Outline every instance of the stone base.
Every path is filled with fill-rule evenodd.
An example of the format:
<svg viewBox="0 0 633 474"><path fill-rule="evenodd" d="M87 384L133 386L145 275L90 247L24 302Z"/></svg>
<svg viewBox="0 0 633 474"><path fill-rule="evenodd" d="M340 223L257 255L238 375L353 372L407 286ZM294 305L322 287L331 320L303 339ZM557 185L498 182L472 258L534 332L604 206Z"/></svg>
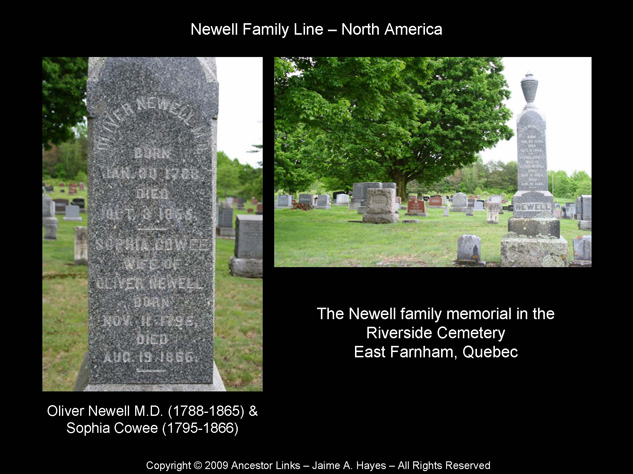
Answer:
<svg viewBox="0 0 633 474"><path fill-rule="evenodd" d="M428 217L428 213L405 213L405 215L410 216Z"/></svg>
<svg viewBox="0 0 633 474"><path fill-rule="evenodd" d="M215 362L213 364L213 384L89 384L89 354L85 353L78 375L74 391L99 391L117 392L138 391L144 392L149 391L176 392L219 391L226 391L225 387Z"/></svg>
<svg viewBox="0 0 633 474"><path fill-rule="evenodd" d="M578 222L578 226L579 230L592 230L592 221L590 220L581 220Z"/></svg>
<svg viewBox="0 0 633 474"><path fill-rule="evenodd" d="M366 212L363 216L363 223L374 223L378 224L393 223L397 223L399 220L399 213L391 213L371 214L367 214Z"/></svg>
<svg viewBox="0 0 633 474"><path fill-rule="evenodd" d="M543 214L543 217L534 217L530 218L512 217L508 220L508 231L523 236L532 237L543 236L560 237L560 221L552 216Z"/></svg>
<svg viewBox="0 0 633 474"><path fill-rule="evenodd" d="M76 221L81 222L82 220L82 218L80 217L64 217L63 220L66 221Z"/></svg>
<svg viewBox="0 0 633 474"><path fill-rule="evenodd" d="M451 207L450 211L453 212L463 212L465 213L467 211L468 207Z"/></svg>
<svg viewBox="0 0 633 474"><path fill-rule="evenodd" d="M331 209L331 206L329 205L327 206L314 206L314 209Z"/></svg>
<svg viewBox="0 0 633 474"><path fill-rule="evenodd" d="M508 232L501 240L501 267L564 267L568 266L568 261L567 257L568 249L568 242L562 237L550 237L540 235L536 237L530 237L518 235L514 232Z"/></svg>
<svg viewBox="0 0 633 474"><path fill-rule="evenodd" d="M570 267L590 267L592 266L592 262L588 260L575 260L570 263Z"/></svg>
<svg viewBox="0 0 633 474"><path fill-rule="evenodd" d="M218 237L233 238L235 237L235 229L232 227L218 227L220 228L216 228L216 234Z"/></svg>
<svg viewBox="0 0 633 474"><path fill-rule="evenodd" d="M247 278L263 278L263 259L256 259L236 258L235 256L231 256L229 260L229 270L231 275Z"/></svg>
<svg viewBox="0 0 633 474"><path fill-rule="evenodd" d="M336 203L332 203L332 206L347 207L349 207L349 203L338 203L334 202Z"/></svg>

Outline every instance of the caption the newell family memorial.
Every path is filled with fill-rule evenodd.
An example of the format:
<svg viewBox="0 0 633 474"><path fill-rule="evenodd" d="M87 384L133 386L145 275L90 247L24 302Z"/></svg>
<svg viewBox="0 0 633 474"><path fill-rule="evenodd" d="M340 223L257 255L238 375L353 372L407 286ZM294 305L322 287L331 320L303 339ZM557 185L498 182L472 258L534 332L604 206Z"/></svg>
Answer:
<svg viewBox="0 0 633 474"><path fill-rule="evenodd" d="M79 374L76 390L224 390L213 354L216 175L216 140L218 105L218 85L214 58L102 58L90 58L87 91L87 107L89 115L89 278L88 285L89 349Z"/></svg>

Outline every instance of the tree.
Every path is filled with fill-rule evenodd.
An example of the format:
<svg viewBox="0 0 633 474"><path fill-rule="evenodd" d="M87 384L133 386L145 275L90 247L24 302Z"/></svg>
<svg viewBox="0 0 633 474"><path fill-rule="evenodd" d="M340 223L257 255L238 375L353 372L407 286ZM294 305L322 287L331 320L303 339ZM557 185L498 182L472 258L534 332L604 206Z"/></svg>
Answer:
<svg viewBox="0 0 633 474"><path fill-rule="evenodd" d="M399 196L405 197L406 184L415 178L420 184L434 183L458 169L473 162L481 150L492 147L502 139L509 139L513 133L505 124L512 114L501 102L509 96L500 58L294 58L277 58L275 100L275 132L300 124L305 126L313 147L319 147L319 159L305 164L320 175L343 178L350 186L354 181L387 180L396 182ZM318 129L322 132L312 136L313 129ZM281 163L283 169L289 163Z"/></svg>
<svg viewBox="0 0 633 474"><path fill-rule="evenodd" d="M42 145L44 149L49 150L53 144L57 145L70 140L73 136L73 127L82 122L86 112L84 100L85 96L88 64L88 58L82 57L43 57L42 62Z"/></svg>

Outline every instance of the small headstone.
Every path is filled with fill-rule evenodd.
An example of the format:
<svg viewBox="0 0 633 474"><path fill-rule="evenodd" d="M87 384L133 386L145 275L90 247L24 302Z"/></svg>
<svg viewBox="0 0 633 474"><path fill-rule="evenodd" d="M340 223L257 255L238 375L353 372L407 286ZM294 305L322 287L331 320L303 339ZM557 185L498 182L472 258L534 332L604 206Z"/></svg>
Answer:
<svg viewBox="0 0 633 474"><path fill-rule="evenodd" d="M487 223L494 224L499 224L499 214L501 210L501 202L489 202L487 208Z"/></svg>
<svg viewBox="0 0 633 474"><path fill-rule="evenodd" d="M580 204L581 208L579 213L580 217L578 224L578 228L582 230L592 230L592 195L582 195L580 198Z"/></svg>
<svg viewBox="0 0 633 474"><path fill-rule="evenodd" d="M458 263L481 263L481 238L475 235L469 234L463 234L458 239L458 244L457 259Z"/></svg>
<svg viewBox="0 0 633 474"><path fill-rule="evenodd" d="M258 201L258 199L254 197L252 197L250 201L252 205L256 205Z"/></svg>
<svg viewBox="0 0 633 474"><path fill-rule="evenodd" d="M325 194L326 195L318 195L317 200L317 202L315 208L318 209L331 209L331 207L329 199L329 195Z"/></svg>
<svg viewBox="0 0 633 474"><path fill-rule="evenodd" d="M299 197L299 204L306 204L313 205L315 196L311 194L300 194Z"/></svg>
<svg viewBox="0 0 633 474"><path fill-rule="evenodd" d="M59 199L54 199L55 205L55 213L58 214L65 214L65 209L67 208L65 207L69 205L69 200L67 199L63 199L57 198Z"/></svg>
<svg viewBox="0 0 633 474"><path fill-rule="evenodd" d="M474 214L474 207L469 206L466 208L465 215L468 216L473 216Z"/></svg>
<svg viewBox="0 0 633 474"><path fill-rule="evenodd" d="M485 201L481 200L476 200L473 207L474 211L480 211L482 212L486 210L485 207Z"/></svg>
<svg viewBox="0 0 633 474"><path fill-rule="evenodd" d="M263 213L263 203L259 202L261 203L257 203L256 211L256 215L262 215Z"/></svg>
<svg viewBox="0 0 633 474"><path fill-rule="evenodd" d="M415 200L409 200L407 206L407 211L406 215L417 216L423 216L425 217L429 215L426 211L426 202L423 200L413 199Z"/></svg>
<svg viewBox="0 0 633 474"><path fill-rule="evenodd" d="M68 205L65 209L65 215L63 219L65 221L82 221L82 219L79 214L80 214L80 210L79 206L73 205Z"/></svg>
<svg viewBox="0 0 633 474"><path fill-rule="evenodd" d="M447 204L443 209L443 215L444 217L448 217L449 215L449 207Z"/></svg>
<svg viewBox="0 0 633 474"><path fill-rule="evenodd" d="M363 222L380 224L383 223L396 223L399 219L399 213L396 201L395 189L391 188L369 188L367 192L366 209L363 215Z"/></svg>
<svg viewBox="0 0 633 474"><path fill-rule="evenodd" d="M238 215L236 218L236 234L234 255L229 260L229 270L231 275L249 278L263 278L263 217L259 215Z"/></svg>
<svg viewBox="0 0 633 474"><path fill-rule="evenodd" d="M85 191L85 184L82 182L80 182L79 185L79 190L81 191Z"/></svg>
<svg viewBox="0 0 633 474"><path fill-rule="evenodd" d="M441 196L431 196L429 199L428 203L430 208L441 208L443 204L443 201Z"/></svg>
<svg viewBox="0 0 633 474"><path fill-rule="evenodd" d="M466 212L468 205L468 199L466 194L462 193L457 193L453 196L452 207L451 212Z"/></svg>
<svg viewBox="0 0 633 474"><path fill-rule="evenodd" d="M349 195L344 193L338 193L336 196L336 202L332 205L339 206L348 206L349 204Z"/></svg>
<svg viewBox="0 0 633 474"><path fill-rule="evenodd" d="M292 196L290 195L279 195L277 198L277 203L276 208L288 208L292 207Z"/></svg>
<svg viewBox="0 0 633 474"><path fill-rule="evenodd" d="M85 212L85 202L84 198L74 198L70 203L71 205L75 205L79 207L80 208L80 212Z"/></svg>
<svg viewBox="0 0 633 474"><path fill-rule="evenodd" d="M87 227L77 226L79 227L75 227L74 254L74 261L76 265L88 265L88 231Z"/></svg>
<svg viewBox="0 0 633 474"><path fill-rule="evenodd" d="M216 228L216 232L217 236L228 238L235 238L235 230L233 226L233 217L234 211L231 203L225 201L220 204L219 208L218 219Z"/></svg>
<svg viewBox="0 0 633 474"><path fill-rule="evenodd" d="M44 228L44 235L43 240L48 241L52 240L56 240L56 233L58 226L58 220L55 216L55 203L48 195L42 194L42 224Z"/></svg>
<svg viewBox="0 0 633 474"><path fill-rule="evenodd" d="M591 266L592 256L592 235L581 235L573 240L574 257L574 261L571 262L570 266Z"/></svg>

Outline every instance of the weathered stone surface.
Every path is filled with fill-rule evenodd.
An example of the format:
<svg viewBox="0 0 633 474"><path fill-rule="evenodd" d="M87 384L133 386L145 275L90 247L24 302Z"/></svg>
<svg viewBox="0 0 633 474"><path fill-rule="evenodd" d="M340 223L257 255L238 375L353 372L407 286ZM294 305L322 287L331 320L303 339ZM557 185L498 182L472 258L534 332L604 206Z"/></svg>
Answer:
<svg viewBox="0 0 633 474"><path fill-rule="evenodd" d="M216 143L218 92L214 58L90 58L87 88L87 106L89 117L89 252L88 304L89 330L88 385L114 388L136 384L152 391L167 384L173 387L196 385L210 390L221 381L214 380L214 288L216 193Z"/></svg>
<svg viewBox="0 0 633 474"><path fill-rule="evenodd" d="M79 206L73 205L68 205L65 209L65 215L63 219L63 220L68 221L82 221L82 219L79 214L80 214L80 210Z"/></svg>
<svg viewBox="0 0 633 474"><path fill-rule="evenodd" d="M76 265L88 265L88 231L87 227L77 226L79 227L75 227L74 254L74 261Z"/></svg>
<svg viewBox="0 0 633 474"><path fill-rule="evenodd" d="M508 231L516 233L516 234L531 237L535 237L540 235L545 236L560 237L560 221L548 213L540 213L537 217L529 218L523 218L513 217L508 220Z"/></svg>
<svg viewBox="0 0 633 474"><path fill-rule="evenodd" d="M315 207L317 209L331 209L331 203L330 205L329 195L325 194L326 195L318 195L317 198L317 203Z"/></svg>
<svg viewBox="0 0 633 474"><path fill-rule="evenodd" d="M499 224L499 214L501 211L501 202L489 202L487 208L487 223L494 224Z"/></svg>
<svg viewBox="0 0 633 474"><path fill-rule="evenodd" d="M363 222L374 223L396 223L399 219L399 213L395 193L395 189L391 188L369 188L367 191L366 211L363 215Z"/></svg>
<svg viewBox="0 0 633 474"><path fill-rule="evenodd" d="M591 262L592 258L592 235L581 235L574 239L573 244L574 254L575 260L587 261Z"/></svg>
<svg viewBox="0 0 633 474"><path fill-rule="evenodd" d="M276 207L279 208L287 208L292 207L292 196L290 195L279 195L277 201L277 203Z"/></svg>
<svg viewBox="0 0 633 474"><path fill-rule="evenodd" d="M229 271L231 275L246 278L263 278L263 259L247 258L238 258L232 255L229 260Z"/></svg>
<svg viewBox="0 0 633 474"><path fill-rule="evenodd" d="M568 242L563 238L550 237L542 236L532 237L520 236L513 232L509 232L501 239L501 267L544 267L567 266L567 252Z"/></svg>
<svg viewBox="0 0 633 474"><path fill-rule="evenodd" d="M58 219L54 217L42 217L42 223L44 228L45 234L42 240L48 241L57 240L56 235L57 230L58 226Z"/></svg>

